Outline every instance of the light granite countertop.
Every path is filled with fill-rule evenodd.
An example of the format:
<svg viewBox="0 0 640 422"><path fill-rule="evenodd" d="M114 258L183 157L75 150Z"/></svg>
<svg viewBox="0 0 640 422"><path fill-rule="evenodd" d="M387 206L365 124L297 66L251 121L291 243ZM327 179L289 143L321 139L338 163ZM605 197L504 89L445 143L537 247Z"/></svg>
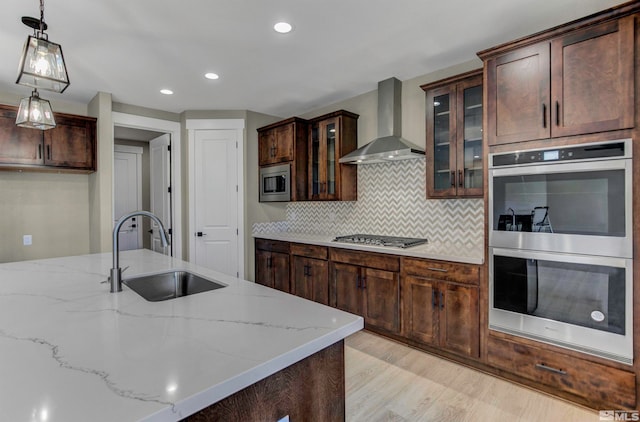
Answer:
<svg viewBox="0 0 640 422"><path fill-rule="evenodd" d="M123 277L166 271L171 268L186 269L225 284L225 288L161 302L148 302L124 285L121 293L109 294L109 284L103 283L111 266L111 253L0 264L0 420L40 422L109 421L176 421L303 359L363 328L363 318L249 282L228 276L146 250L121 252L121 267L128 267Z"/></svg>
<svg viewBox="0 0 640 422"><path fill-rule="evenodd" d="M432 259L474 264L483 264L484 260L484 253L483 246L472 247L443 243L428 243L408 248L402 248L361 244L344 243L332 241L337 235L323 235L287 232L253 233L253 237L257 238L309 244L339 248L374 252L420 258Z"/></svg>

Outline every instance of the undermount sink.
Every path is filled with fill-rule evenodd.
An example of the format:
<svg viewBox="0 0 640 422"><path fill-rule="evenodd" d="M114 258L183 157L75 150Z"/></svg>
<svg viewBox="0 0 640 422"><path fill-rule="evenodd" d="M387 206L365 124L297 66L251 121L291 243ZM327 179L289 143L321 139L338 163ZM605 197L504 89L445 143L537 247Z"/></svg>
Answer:
<svg viewBox="0 0 640 422"><path fill-rule="evenodd" d="M162 301L195 294L225 287L225 285L221 284L186 271L170 271L163 273L143 276L127 279L122 281L123 283L145 299L153 302Z"/></svg>

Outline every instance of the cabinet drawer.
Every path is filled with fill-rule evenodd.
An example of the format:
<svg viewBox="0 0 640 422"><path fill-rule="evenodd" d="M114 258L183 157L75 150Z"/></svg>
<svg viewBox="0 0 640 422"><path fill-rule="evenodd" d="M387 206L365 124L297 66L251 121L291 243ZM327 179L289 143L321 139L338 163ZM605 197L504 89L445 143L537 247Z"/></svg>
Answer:
<svg viewBox="0 0 640 422"><path fill-rule="evenodd" d="M636 398L636 391L635 374L619 369L531 346L527 346L489 336L488 347L488 364L503 369L521 377L588 399L592 404L611 405L618 405L629 408L635 408Z"/></svg>
<svg viewBox="0 0 640 422"><path fill-rule="evenodd" d="M399 272L400 264L400 257L392 256L377 253L353 251L351 250L330 248L330 261L346 263L371 268L379 269L396 272Z"/></svg>
<svg viewBox="0 0 640 422"><path fill-rule="evenodd" d="M410 258L403 258L403 273L424 277L436 278L436 279L477 285L479 284L480 270L480 266L476 265L450 262L446 261L441 261Z"/></svg>
<svg viewBox="0 0 640 422"><path fill-rule="evenodd" d="M291 254L306 257L327 260L328 256L328 247L304 244L291 244Z"/></svg>
<svg viewBox="0 0 640 422"><path fill-rule="evenodd" d="M275 240L261 239L255 238L255 248L259 250L272 251L274 252L289 253L289 242L279 241Z"/></svg>

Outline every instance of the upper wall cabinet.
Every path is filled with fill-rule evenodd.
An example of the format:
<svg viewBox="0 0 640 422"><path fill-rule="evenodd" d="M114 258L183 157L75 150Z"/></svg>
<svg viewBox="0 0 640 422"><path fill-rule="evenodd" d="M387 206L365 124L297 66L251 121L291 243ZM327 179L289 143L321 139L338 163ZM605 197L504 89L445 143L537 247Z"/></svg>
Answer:
<svg viewBox="0 0 640 422"><path fill-rule="evenodd" d="M482 68L454 77L421 86L426 92L426 114L427 128L426 132L427 180L427 198L479 197L483 196L483 181L482 112L483 108L482 93Z"/></svg>
<svg viewBox="0 0 640 422"><path fill-rule="evenodd" d="M357 123L358 115L344 110L340 110L316 118L310 121L310 128L308 149L309 155L308 183L309 199L314 200L333 200L352 201L357 199L357 166L346 164L339 164L338 159L357 148Z"/></svg>
<svg viewBox="0 0 640 422"><path fill-rule="evenodd" d="M259 166L263 167L283 163L291 163L291 201L305 200L307 196L307 156L308 122L303 119L293 117L257 129L259 149Z"/></svg>
<svg viewBox="0 0 640 422"><path fill-rule="evenodd" d="M619 19L607 21L586 27L576 23L525 39L515 42L513 46L506 45L479 53L485 63L487 92L487 136L489 145L600 132L629 128L634 126L634 16L626 16ZM572 30L573 26L582 28Z"/></svg>
<svg viewBox="0 0 640 422"><path fill-rule="evenodd" d="M18 169L38 171L45 171L90 173L96 170L96 118L58 113L54 113L57 126L53 129L43 131L35 129L22 128L15 125L17 110L16 106L0 105L0 169Z"/></svg>
<svg viewBox="0 0 640 422"><path fill-rule="evenodd" d="M298 158L295 153L300 153L297 150L300 146L297 141L302 142L303 150L306 145L307 131L307 121L296 117L293 117L258 129L259 155L259 165L262 166L292 161Z"/></svg>

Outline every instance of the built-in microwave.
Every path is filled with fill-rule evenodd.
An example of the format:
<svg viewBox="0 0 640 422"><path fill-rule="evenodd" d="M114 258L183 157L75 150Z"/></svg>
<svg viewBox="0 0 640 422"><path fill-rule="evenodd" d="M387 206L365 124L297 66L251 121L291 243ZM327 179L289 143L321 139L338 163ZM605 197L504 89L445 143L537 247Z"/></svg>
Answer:
<svg viewBox="0 0 640 422"><path fill-rule="evenodd" d="M570 253L632 258L632 139L620 140L489 155L489 246Z"/></svg>
<svg viewBox="0 0 640 422"><path fill-rule="evenodd" d="M290 163L282 164L260 168L259 177L260 188L259 193L259 202L286 202L291 200L291 176Z"/></svg>

